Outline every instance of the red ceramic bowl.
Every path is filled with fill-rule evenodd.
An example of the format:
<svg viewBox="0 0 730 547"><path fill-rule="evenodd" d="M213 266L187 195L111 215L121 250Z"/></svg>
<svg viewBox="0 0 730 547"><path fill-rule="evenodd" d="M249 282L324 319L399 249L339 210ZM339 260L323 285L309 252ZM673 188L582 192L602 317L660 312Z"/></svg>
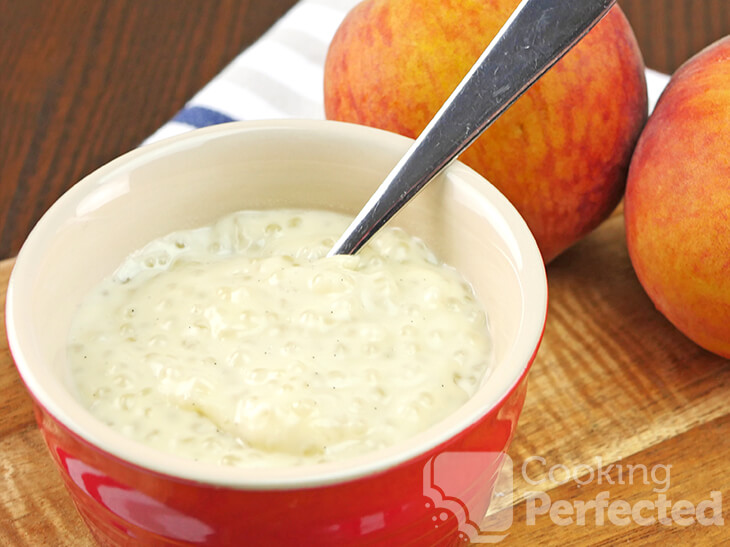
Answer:
<svg viewBox="0 0 730 547"><path fill-rule="evenodd" d="M18 369L35 402L38 424L77 508L101 544L314 545L452 545L472 536L486 509L504 451L512 439L525 396L527 372L537 350L545 322L547 299L545 270L537 247L521 217L501 194L475 172L457 162L418 196L392 221L424 239L441 258L461 271L472 284L489 315L497 364L472 398L445 420L386 449L341 462L281 469L250 470L219 467L161 453L128 439L98 421L72 397L64 348L70 320L82 297L129 253L151 239L172 231L206 224L225 214L240 209L283 207L326 208L355 214L407 148L410 140L374 129L325 121L279 121L224 124L137 149L106 165L74 186L41 219L19 254L8 288L6 317L9 345Z"/></svg>

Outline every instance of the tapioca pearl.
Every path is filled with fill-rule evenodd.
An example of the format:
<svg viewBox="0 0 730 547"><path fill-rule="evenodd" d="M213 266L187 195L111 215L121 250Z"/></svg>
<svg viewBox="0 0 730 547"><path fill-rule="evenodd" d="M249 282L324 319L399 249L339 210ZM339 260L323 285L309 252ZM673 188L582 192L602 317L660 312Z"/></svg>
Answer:
<svg viewBox="0 0 730 547"><path fill-rule="evenodd" d="M239 466L243 464L244 460L236 454L225 454L219 460L221 465L226 466Z"/></svg>
<svg viewBox="0 0 730 547"><path fill-rule="evenodd" d="M348 377L342 371L338 370L332 370L326 373L326 381L330 386L334 388L339 388L344 387L348 381Z"/></svg>
<svg viewBox="0 0 730 547"><path fill-rule="evenodd" d="M283 254L278 256L279 259L284 267L300 266L301 265L295 258L292 254Z"/></svg>
<svg viewBox="0 0 730 547"><path fill-rule="evenodd" d="M409 323L402 326L399 331L400 336L404 338L411 339L418 337L419 331L414 325Z"/></svg>
<svg viewBox="0 0 730 547"><path fill-rule="evenodd" d="M135 408L137 401L137 396L132 393L125 393L117 398L117 403L118 407L126 411L131 411Z"/></svg>
<svg viewBox="0 0 730 547"><path fill-rule="evenodd" d="M402 353L407 356L412 357L418 356L422 350L422 344L417 342L407 339L401 342L401 344L399 348Z"/></svg>
<svg viewBox="0 0 730 547"><path fill-rule="evenodd" d="M301 398L292 402L291 405L292 411L297 415L301 417L307 417L313 414L317 409L317 401L312 398Z"/></svg>
<svg viewBox="0 0 730 547"><path fill-rule="evenodd" d="M312 310L305 310L299 314L298 321L301 325L307 328L312 329L317 329L321 327L325 324L325 317L318 313Z"/></svg>
<svg viewBox="0 0 730 547"><path fill-rule="evenodd" d="M303 221L301 217L299 216L292 216L287 222L287 227L292 228L297 228L302 226Z"/></svg>
<svg viewBox="0 0 730 547"><path fill-rule="evenodd" d="M301 360L289 360L285 366L285 370L288 377L295 378L301 381L302 385L307 381L305 379L309 372L311 367L306 366Z"/></svg>
<svg viewBox="0 0 730 547"><path fill-rule="evenodd" d="M478 386L480 374L478 375L471 374L467 372L468 373L454 373L454 383L466 393L474 393Z"/></svg>
<svg viewBox="0 0 730 547"><path fill-rule="evenodd" d="M447 335L444 330L438 329L433 329L428 332L427 339L427 346L434 349L439 348L443 345Z"/></svg>
<svg viewBox="0 0 730 547"><path fill-rule="evenodd" d="M252 361L252 357L249 351L244 349L236 349L226 358L225 363L229 368L238 369L242 369L250 365Z"/></svg>
<svg viewBox="0 0 730 547"><path fill-rule="evenodd" d="M151 347L166 347L168 344L168 337L162 334L158 334L149 338L147 344Z"/></svg>
<svg viewBox="0 0 730 547"><path fill-rule="evenodd" d="M433 407L436 403L436 399L433 394L427 391L423 391L419 393L419 394L416 400L416 404L423 408L429 409Z"/></svg>
<svg viewBox="0 0 730 547"><path fill-rule="evenodd" d="M362 340L366 340L372 343L376 343L381 342L387 338L387 333L386 329L381 326L373 324L367 324L359 327L358 335Z"/></svg>
<svg viewBox="0 0 730 547"><path fill-rule="evenodd" d="M334 345L331 350L333 358L340 360L348 357L350 353L347 346L341 342L337 341Z"/></svg>
<svg viewBox="0 0 730 547"><path fill-rule="evenodd" d="M404 380L409 381L413 380L421 375L421 368L420 363L414 362L410 362L403 365L401 369L403 376Z"/></svg>
<svg viewBox="0 0 730 547"><path fill-rule="evenodd" d="M127 341L132 342L136 341L136 331L134 327L131 323L122 323L119 328L119 334L123 339Z"/></svg>
<svg viewBox="0 0 730 547"><path fill-rule="evenodd" d="M326 445L317 445L311 444L302 451L302 455L306 457L311 458L321 455L326 451Z"/></svg>
<svg viewBox="0 0 730 547"><path fill-rule="evenodd" d="M280 326L284 324L285 320L280 312L275 311L272 309L266 309L264 313L265 321L269 324Z"/></svg>
<svg viewBox="0 0 730 547"><path fill-rule="evenodd" d="M249 253L251 253L255 255L259 253L266 247L266 238L259 238L254 240L249 241L248 245L246 249Z"/></svg>
<svg viewBox="0 0 730 547"><path fill-rule="evenodd" d="M116 429L123 435L130 437L134 437L136 432L138 428L132 424L119 424L113 423L110 427Z"/></svg>
<svg viewBox="0 0 730 547"><path fill-rule="evenodd" d="M161 431L158 429L153 429L149 431L142 437L145 442L152 443L157 442L161 437Z"/></svg>
<svg viewBox="0 0 730 547"><path fill-rule="evenodd" d="M195 321L197 322L189 323L184 330L186 337L191 338L197 338L209 335L210 329L209 325L201 321Z"/></svg>
<svg viewBox="0 0 730 547"><path fill-rule="evenodd" d="M370 271L377 270L383 267L386 261L380 256L372 253L368 253L359 264L358 270L368 270Z"/></svg>
<svg viewBox="0 0 730 547"><path fill-rule="evenodd" d="M267 277L266 281L268 285L274 287L278 287L282 285L282 281L286 278L285 277L282 271L276 271Z"/></svg>
<svg viewBox="0 0 730 547"><path fill-rule="evenodd" d="M415 324L417 320L421 321L425 318L423 309L420 305L410 304L405 306L404 310L404 314L409 318L411 324Z"/></svg>
<svg viewBox="0 0 730 547"><path fill-rule="evenodd" d="M239 423L250 416L253 412L255 414L259 408L263 409L268 408L263 398L257 395L252 395L247 392L243 392L238 395L235 405L235 411L233 415L233 423Z"/></svg>
<svg viewBox="0 0 730 547"><path fill-rule="evenodd" d="M163 369L174 365L176 360L173 358L164 354L156 352L149 352L142 357L142 360L146 368L152 372L155 375L159 376Z"/></svg>
<svg viewBox="0 0 730 547"><path fill-rule="evenodd" d="M368 386L377 386L380 381L380 376L381 378L380 372L376 369L371 367L363 370L362 372L362 376L366 381Z"/></svg>
<svg viewBox="0 0 730 547"><path fill-rule="evenodd" d="M265 233L266 234L270 236L277 235L281 233L283 229L280 223L269 223L266 227L264 231Z"/></svg>
<svg viewBox="0 0 730 547"><path fill-rule="evenodd" d="M424 241L420 239L415 239L412 248L418 253L421 258L431 265L436 266L440 268L442 267L438 259L434 253L429 249Z"/></svg>
<svg viewBox="0 0 730 547"><path fill-rule="evenodd" d="M360 415L363 411L368 405L368 401L364 398L360 396L354 396L345 406L343 411L352 415Z"/></svg>
<svg viewBox="0 0 730 547"><path fill-rule="evenodd" d="M482 333L472 330L465 330L458 334L459 343L464 345L467 347L477 347L483 345L484 337Z"/></svg>
<svg viewBox="0 0 730 547"><path fill-rule="evenodd" d="M125 389L131 388L133 386L133 382L131 378L124 374L118 374L113 377L112 382L113 385L118 388Z"/></svg>
<svg viewBox="0 0 730 547"><path fill-rule="evenodd" d="M155 376L162 381L175 381L182 377L182 372L179 367L175 366L164 366L155 371Z"/></svg>
<svg viewBox="0 0 730 547"><path fill-rule="evenodd" d="M193 436L185 436L183 437L174 439L174 444L181 448L186 449L194 449L199 442L197 438Z"/></svg>
<svg viewBox="0 0 730 547"><path fill-rule="evenodd" d="M196 298L203 302L210 302L212 299L206 290L195 286L191 286L187 288L188 292L195 294Z"/></svg>
<svg viewBox="0 0 730 547"><path fill-rule="evenodd" d="M159 298L152 308L155 312L165 312L170 310L174 306L174 302L168 298Z"/></svg>
<svg viewBox="0 0 730 547"><path fill-rule="evenodd" d="M313 292L317 294L336 294L351 291L354 286L354 282L351 276L342 272L322 271L310 278L308 282L308 288Z"/></svg>
<svg viewBox="0 0 730 547"><path fill-rule="evenodd" d="M381 353L380 347L376 344L371 342L367 342L360 346L362 354L369 357L373 357Z"/></svg>
<svg viewBox="0 0 730 547"><path fill-rule="evenodd" d="M423 294L423 301L429 308L440 307L443 305L443 292L439 287L431 286L425 290Z"/></svg>
<svg viewBox="0 0 730 547"><path fill-rule="evenodd" d="M384 388L380 386L377 386L372 389L373 400L380 402L384 401L388 398L388 394Z"/></svg>
<svg viewBox="0 0 730 547"><path fill-rule="evenodd" d="M379 274L372 278L372 286L374 291L382 298L392 298L399 293L399 287L397 281L383 274Z"/></svg>
<svg viewBox="0 0 730 547"><path fill-rule="evenodd" d="M296 342L289 340L281 343L279 347L279 354L284 357L292 355L297 355L300 349L300 345Z"/></svg>
<svg viewBox="0 0 730 547"><path fill-rule="evenodd" d="M283 327L277 325L267 328L265 332L265 336L274 339L280 339L284 335L285 331Z"/></svg>
<svg viewBox="0 0 730 547"><path fill-rule="evenodd" d="M223 448L224 444L218 437L214 436L207 436L202 439L201 444L202 449L206 451L218 451Z"/></svg>
<svg viewBox="0 0 730 547"><path fill-rule="evenodd" d="M393 245L387 252L387 256L394 260L398 262L404 262L410 260L412 250L411 246L408 242L401 240Z"/></svg>
<svg viewBox="0 0 730 547"><path fill-rule="evenodd" d="M205 417L205 413L203 409L196 406L190 405L190 410L196 413L189 416L192 419L190 420L189 431L195 434L198 438L202 438L214 434L220 430L213 422L207 419L200 419Z"/></svg>
<svg viewBox="0 0 730 547"><path fill-rule="evenodd" d="M215 291L216 296L218 300L225 302L233 302L233 297L234 289L229 286L219 286Z"/></svg>
<svg viewBox="0 0 730 547"><path fill-rule="evenodd" d="M201 361L200 359L202 366L208 369L211 367L217 367L218 365L218 357L217 357L213 355L207 355L201 358Z"/></svg>
<svg viewBox="0 0 730 547"><path fill-rule="evenodd" d="M219 341L224 342L228 342L235 341L240 339L241 334L239 330L233 327L225 327L221 328L219 327L215 329L214 338Z"/></svg>
<svg viewBox="0 0 730 547"><path fill-rule="evenodd" d="M92 397L95 399L103 400L108 398L111 393L110 387L102 386L95 389L92 393Z"/></svg>
<svg viewBox="0 0 730 547"><path fill-rule="evenodd" d="M309 263L313 262L322 257L326 254L327 249L321 246L303 246L295 252L294 255L297 260L304 263Z"/></svg>
<svg viewBox="0 0 730 547"><path fill-rule="evenodd" d="M252 262L245 262L238 265L235 270L230 273L232 279L238 284L241 282L247 282L254 279L254 275L257 270L252 266Z"/></svg>
<svg viewBox="0 0 730 547"><path fill-rule="evenodd" d="M238 328L245 330L256 330L264 324L264 317L256 311L249 309L244 309L238 314L237 323Z"/></svg>
<svg viewBox="0 0 730 547"><path fill-rule="evenodd" d="M404 420L410 422L415 422L419 421L421 416L421 412L417 405L410 403L408 404L400 405L395 409L396 419L400 420Z"/></svg>
<svg viewBox="0 0 730 547"><path fill-rule="evenodd" d="M470 374L463 377L463 383L470 388L475 388L478 384L479 380L478 376L473 374ZM473 391L473 389L470 389L469 392Z"/></svg>
<svg viewBox="0 0 730 547"><path fill-rule="evenodd" d="M260 385L274 381L281 377L280 371L258 367L244 372L244 380L251 385Z"/></svg>
<svg viewBox="0 0 730 547"><path fill-rule="evenodd" d="M469 359L469 355L463 348L459 348L452 353L451 357L453 365L458 368L461 368L467 365Z"/></svg>
<svg viewBox="0 0 730 547"><path fill-rule="evenodd" d="M365 436L368 430L368 425L364 421L359 419L355 419L347 422L345 427L347 431L348 436L355 437L355 438Z"/></svg>
<svg viewBox="0 0 730 547"><path fill-rule="evenodd" d="M463 298L451 297L446 298L444 303L447 310L459 316L463 316L465 312L465 308L471 307L469 302Z"/></svg>
<svg viewBox="0 0 730 547"><path fill-rule="evenodd" d="M172 318L164 316L156 316L154 321L156 329L161 330L167 332L171 332L175 327L175 322L176 318Z"/></svg>
<svg viewBox="0 0 730 547"><path fill-rule="evenodd" d="M83 356L87 352L85 344L81 343L70 343L68 347L69 352L74 355Z"/></svg>
<svg viewBox="0 0 730 547"><path fill-rule="evenodd" d="M342 298L338 298L335 300L330 301L329 306L330 314L331 318L341 324L351 319L355 308L351 300L346 297Z"/></svg>

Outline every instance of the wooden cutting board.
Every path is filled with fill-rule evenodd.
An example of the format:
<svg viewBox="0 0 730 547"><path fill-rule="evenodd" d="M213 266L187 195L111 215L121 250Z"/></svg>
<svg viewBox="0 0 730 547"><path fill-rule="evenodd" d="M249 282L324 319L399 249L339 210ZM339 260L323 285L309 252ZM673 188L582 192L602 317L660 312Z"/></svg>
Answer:
<svg viewBox="0 0 730 547"><path fill-rule="evenodd" d="M728 525L703 525L685 515L682 526L668 513L668 524L646 522L658 512L644 508L637 519L623 517L597 526L595 512L587 511L584 525L576 524L577 504L597 499L603 491L609 503L625 501L633 508L640 502L658 504L660 492L673 503L682 499L697 506L716 490L726 494L730 483L730 467L725 458L730 452L730 362L704 351L682 336L656 311L636 279L627 254L621 214L616 214L595 232L552 263L548 269L550 304L545 338L529 377L527 400L511 450L514 478L513 523L503 545L543 544L548 545L631 542L677 544L718 544L730 538L730 495L723 501L722 516ZM0 346L0 545L90 545L94 544L66 493L34 423L31 404L12 362L3 335ZM561 513L536 515L534 508L545 502L547 494L554 509L563 500ZM12 265L12 261L0 262L0 284L3 294Z"/></svg>

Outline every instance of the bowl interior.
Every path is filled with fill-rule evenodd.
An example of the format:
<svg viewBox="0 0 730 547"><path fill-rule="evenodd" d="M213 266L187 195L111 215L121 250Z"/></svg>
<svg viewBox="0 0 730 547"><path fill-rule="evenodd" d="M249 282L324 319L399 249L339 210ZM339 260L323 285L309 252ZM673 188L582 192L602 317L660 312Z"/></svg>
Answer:
<svg viewBox="0 0 730 547"><path fill-rule="evenodd" d="M355 214L406 150L411 140L377 130L334 122L288 121L234 123L199 131L138 149L108 164L77 184L51 208L33 231L17 259L8 294L7 318L10 346L21 375L38 402L67 427L110 453L145 467L201 481L246 486L285 486L306 481L307 485L353 477L393 465L442 442L482 416L505 396L523 373L540 339L544 323L547 297L544 268L535 242L519 215L498 191L469 168L457 163L424 190L391 221L425 240L441 259L457 268L471 283L489 315L497 363L475 396L449 418L401 444L357 459L305 468L257 471L231 470L163 455L125 439L93 418L73 397L69 388L65 344L71 318L84 295L105 276L110 274L127 254L154 238L176 230L201 226L235 210L289 207L325 209Z"/></svg>

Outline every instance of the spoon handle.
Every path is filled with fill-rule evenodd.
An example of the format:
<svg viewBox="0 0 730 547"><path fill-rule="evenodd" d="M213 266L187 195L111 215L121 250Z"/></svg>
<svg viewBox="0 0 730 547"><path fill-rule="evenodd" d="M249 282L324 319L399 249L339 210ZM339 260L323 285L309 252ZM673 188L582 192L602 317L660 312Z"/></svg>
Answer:
<svg viewBox="0 0 730 547"><path fill-rule="evenodd" d="M616 0L522 0L508 20L458 86L403 157L386 178L345 232L327 255L354 254L407 202L444 169L542 75L588 32L610 9Z"/></svg>

